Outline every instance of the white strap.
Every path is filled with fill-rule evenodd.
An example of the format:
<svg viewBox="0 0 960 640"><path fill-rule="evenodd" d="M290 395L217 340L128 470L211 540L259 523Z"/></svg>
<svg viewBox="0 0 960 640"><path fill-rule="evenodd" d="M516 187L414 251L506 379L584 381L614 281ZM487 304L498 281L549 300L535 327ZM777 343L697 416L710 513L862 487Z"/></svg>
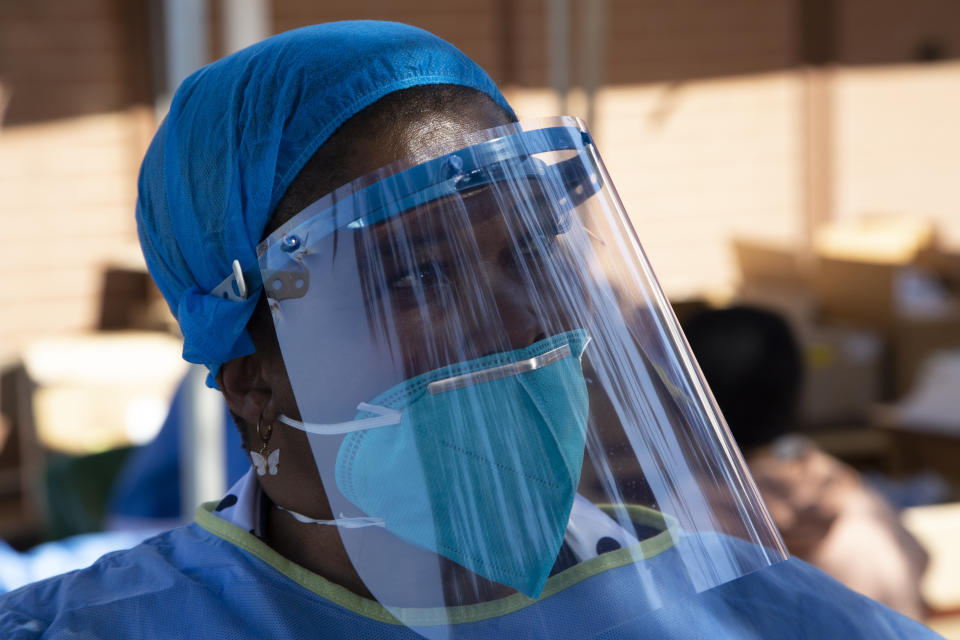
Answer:
<svg viewBox="0 0 960 640"><path fill-rule="evenodd" d="M350 433L356 431L400 424L402 411L380 406L372 405L365 403L361 403L357 406L357 410L378 414L374 417L338 423L324 424L297 421L282 414L278 416L278 420L289 426L299 429L308 433L320 435L338 435Z"/></svg>
<svg viewBox="0 0 960 640"><path fill-rule="evenodd" d="M232 263L233 276L238 288L239 297L244 300L247 298L248 292L242 269L239 260L235 259Z"/></svg>
<svg viewBox="0 0 960 640"><path fill-rule="evenodd" d="M312 524L329 525L344 528L360 528L370 526L377 526L384 527L385 523L382 518L374 517L346 517L341 513L339 518L333 519L314 519L281 506L277 505L277 508L291 514L298 521L302 523Z"/></svg>

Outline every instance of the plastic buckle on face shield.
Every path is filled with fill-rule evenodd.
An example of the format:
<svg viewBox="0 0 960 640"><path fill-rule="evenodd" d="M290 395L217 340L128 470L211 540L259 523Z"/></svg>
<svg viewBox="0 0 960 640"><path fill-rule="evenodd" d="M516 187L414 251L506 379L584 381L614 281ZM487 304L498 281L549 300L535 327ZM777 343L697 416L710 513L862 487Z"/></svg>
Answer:
<svg viewBox="0 0 960 640"><path fill-rule="evenodd" d="M239 297L244 300L247 299L248 291L239 260L235 259L232 264L233 274L236 287L236 292Z"/></svg>
<svg viewBox="0 0 960 640"><path fill-rule="evenodd" d="M266 272L264 276L264 285L267 296L272 299L281 300L299 298L305 296L309 288L309 271L304 270L281 270Z"/></svg>
<svg viewBox="0 0 960 640"><path fill-rule="evenodd" d="M248 279L244 274L239 261L235 259L232 263L232 273L210 292L212 296L236 302L241 302L247 299L252 290L260 285L257 273L249 272L251 282L248 283Z"/></svg>
<svg viewBox="0 0 960 640"><path fill-rule="evenodd" d="M446 180L447 179L463 175L464 171L463 172L464 161L462 157L455 155L451 155L446 161L443 169Z"/></svg>
<svg viewBox="0 0 960 640"><path fill-rule="evenodd" d="M454 188L459 192L490 183L496 179L494 174L497 172L492 172L492 168L479 168L473 170L458 177L454 181Z"/></svg>

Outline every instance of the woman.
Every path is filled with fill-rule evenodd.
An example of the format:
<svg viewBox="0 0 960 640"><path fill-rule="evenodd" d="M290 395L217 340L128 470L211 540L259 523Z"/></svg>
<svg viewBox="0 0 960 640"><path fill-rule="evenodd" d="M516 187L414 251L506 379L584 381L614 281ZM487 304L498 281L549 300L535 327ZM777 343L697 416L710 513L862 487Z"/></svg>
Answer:
<svg viewBox="0 0 960 640"><path fill-rule="evenodd" d="M523 126L485 73L448 44L415 28L387 23L349 21L284 33L205 68L184 82L145 159L140 184L138 227L148 265L184 331L184 358L206 364L238 422L252 468L219 504L200 507L196 521L79 571L6 596L0 625L7 635L160 636L212 634L245 637L686 637L924 637L925 629L845 590L809 566L785 558L782 543L705 391L584 126L571 118Z"/></svg>

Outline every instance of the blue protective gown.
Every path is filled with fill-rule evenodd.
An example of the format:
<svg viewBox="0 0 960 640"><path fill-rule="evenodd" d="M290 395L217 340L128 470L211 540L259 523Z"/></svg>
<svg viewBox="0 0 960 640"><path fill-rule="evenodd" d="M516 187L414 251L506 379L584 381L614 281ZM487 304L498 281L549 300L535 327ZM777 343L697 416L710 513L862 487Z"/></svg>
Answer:
<svg viewBox="0 0 960 640"><path fill-rule="evenodd" d="M10 640L32 638L346 638L383 639L418 638L418 634L399 624L379 604L353 594L284 559L251 534L212 515L212 503L198 510L197 522L159 535L132 549L106 555L90 567L37 583L0 597L0 637ZM553 576L565 584L536 602L530 600L510 611L467 616L458 623L456 638L598 638L610 640L641 638L678 639L757 638L782 640L840 638L846 640L900 638L920 639L940 637L925 627L849 590L820 571L794 558L699 594L677 600L670 594L685 589L676 576L683 541L642 562L658 588L648 596L632 582L638 573L633 565L608 569L576 582ZM662 598L670 604L655 609L649 598Z"/></svg>

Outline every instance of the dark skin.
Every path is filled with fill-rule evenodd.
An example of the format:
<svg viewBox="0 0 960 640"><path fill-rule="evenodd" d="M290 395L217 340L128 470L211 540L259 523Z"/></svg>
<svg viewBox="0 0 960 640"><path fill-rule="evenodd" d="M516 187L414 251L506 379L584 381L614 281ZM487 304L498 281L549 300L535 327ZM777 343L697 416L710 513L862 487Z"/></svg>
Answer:
<svg viewBox="0 0 960 640"><path fill-rule="evenodd" d="M300 419L299 411L266 305L262 300L248 328L256 348L255 353L224 363L217 379L230 410L237 417L252 450L259 450L263 435L270 431L268 448L282 450L281 473L258 478L268 501L317 519L330 519L334 516L305 433L278 422L280 414ZM475 99L446 108L427 110L400 120L381 119L373 129L365 117L348 121L313 157L278 206L270 227L278 225L326 193L345 182L403 158L429 158L433 147L452 144L466 134L505 124L509 119L493 101L478 94ZM288 559L359 595L373 597L358 574L335 527L300 523L283 510L267 509L264 541ZM526 304L516 303L515 288L507 277L495 283L498 311L515 330L509 339L518 347L537 341L544 333ZM508 595L513 590L481 579L458 567L444 569L454 575L454 581L470 581L477 600ZM344 383L356 397L368 400L385 388L386 381L343 375ZM333 327L349 326L340 319L354 315L353 325L365 325L360 309L348 300L330 310L329 321ZM337 382L335 375L329 385L319 384L335 403L344 393L330 387ZM345 411L356 405L355 397L341 399ZM476 344L474 350L487 351L486 345ZM370 532L366 535L391 535L384 532ZM412 606L440 604L410 602ZM356 344L340 337L341 344ZM412 582L410 592L418 591ZM318 281L310 286L324 286ZM328 299L344 299L334 295Z"/></svg>

